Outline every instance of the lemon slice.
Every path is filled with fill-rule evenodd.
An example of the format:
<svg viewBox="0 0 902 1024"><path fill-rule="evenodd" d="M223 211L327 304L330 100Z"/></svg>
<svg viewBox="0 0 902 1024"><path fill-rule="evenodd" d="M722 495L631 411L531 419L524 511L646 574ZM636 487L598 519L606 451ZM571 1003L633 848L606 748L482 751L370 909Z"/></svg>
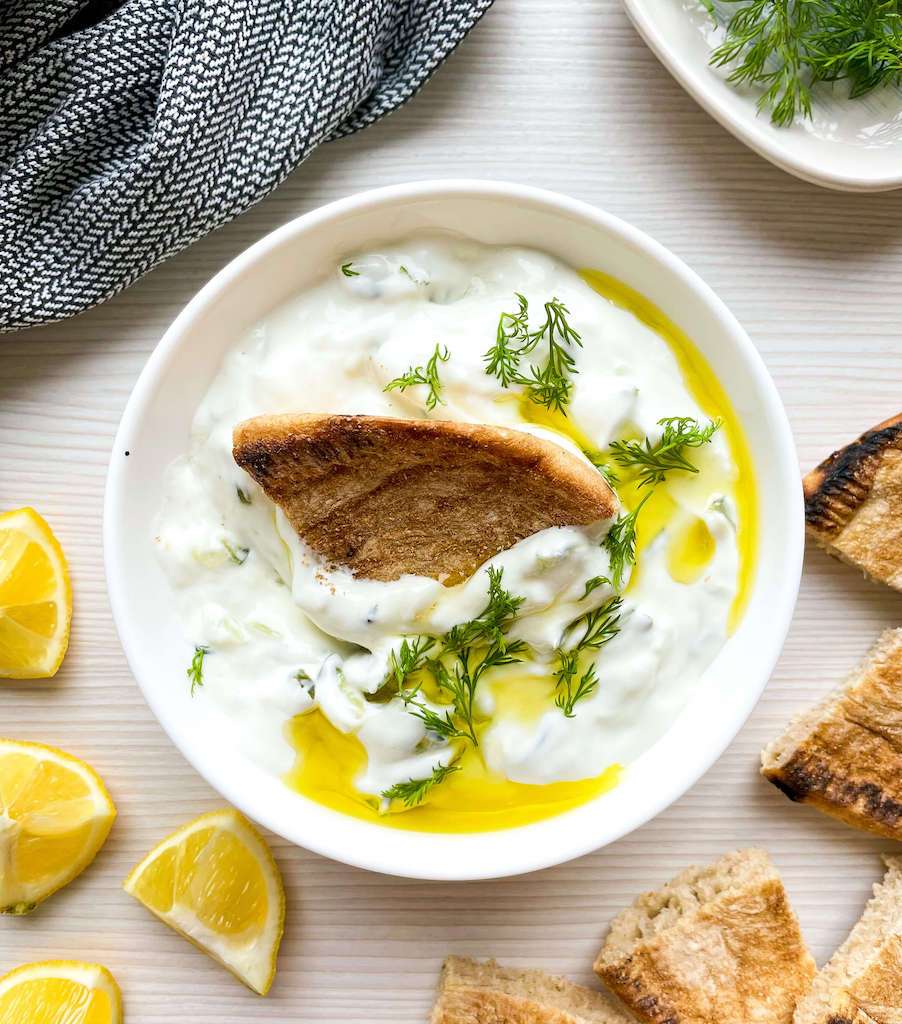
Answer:
<svg viewBox="0 0 902 1024"><path fill-rule="evenodd" d="M162 841L131 871L123 888L174 929L228 969L251 989L264 996L272 984L284 923L285 902L281 875L264 840L248 821L234 809L224 809L199 816Z"/></svg>
<svg viewBox="0 0 902 1024"><path fill-rule="evenodd" d="M70 961L49 961L22 966L0 978L0 1020L5 1024L121 1024L123 1018L120 989L108 970L100 965Z"/></svg>
<svg viewBox="0 0 902 1024"><path fill-rule="evenodd" d="M41 678L54 676L67 650L72 609L71 587L63 552L47 523L30 507L0 515L0 678Z"/></svg>
<svg viewBox="0 0 902 1024"><path fill-rule="evenodd" d="M107 836L117 812L101 779L87 764L64 752L37 744L0 739L0 912L21 914L27 912L77 876L92 862Z"/></svg>

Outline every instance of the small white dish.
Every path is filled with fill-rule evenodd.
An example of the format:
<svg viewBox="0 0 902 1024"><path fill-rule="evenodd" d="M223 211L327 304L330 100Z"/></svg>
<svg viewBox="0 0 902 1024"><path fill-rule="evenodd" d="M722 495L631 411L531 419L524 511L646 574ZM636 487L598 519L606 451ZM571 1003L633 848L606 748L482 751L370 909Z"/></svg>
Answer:
<svg viewBox="0 0 902 1024"><path fill-rule="evenodd" d="M709 288L675 256L640 231L592 206L549 192L512 184L471 181L438 181L393 186L349 197L303 216L260 240L214 277L177 318L147 362L124 412L113 450L105 495L104 554L112 612L130 665L148 703L175 744L206 780L236 807L283 837L331 858L384 873L444 880L512 875L560 863L614 841L650 819L683 794L718 758L754 708L780 652L796 601L803 550L803 509L797 459L784 409L758 353L739 324ZM697 692L664 737L627 768L623 782L612 791L564 815L514 830L462 835L405 832L348 817L307 800L203 727L199 701L192 701L185 671L192 651L182 635L168 583L157 561L152 536L165 467L186 450L192 418L224 355L267 312L320 277L339 258L366 245L400 239L422 229L451 229L490 244L518 244L543 249L575 266L598 268L643 293L694 339L731 398L757 458L761 530L756 578L744 617L702 679ZM315 366L307 385L315 387Z"/></svg>
<svg viewBox="0 0 902 1024"><path fill-rule="evenodd" d="M799 117L791 127L774 127L767 111L757 112L757 92L727 84L725 71L710 67L709 57L719 38L709 15L697 0L624 0L625 9L640 35L681 86L721 125L759 154L791 174L818 185L841 191L876 192L902 188L902 90L889 86L854 101L844 97L845 84L819 85L814 91L812 120Z"/></svg>

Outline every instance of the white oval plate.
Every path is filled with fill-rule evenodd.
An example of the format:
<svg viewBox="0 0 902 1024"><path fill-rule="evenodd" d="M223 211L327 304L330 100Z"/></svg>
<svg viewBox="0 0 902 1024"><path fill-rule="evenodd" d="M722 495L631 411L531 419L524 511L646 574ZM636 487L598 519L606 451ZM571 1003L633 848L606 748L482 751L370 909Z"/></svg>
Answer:
<svg viewBox="0 0 902 1024"><path fill-rule="evenodd" d="M717 759L739 730L759 698L782 647L796 601L803 550L803 509L797 458L786 416L775 388L753 344L725 306L685 264L642 232L599 209L550 192L505 183L450 181L398 185L352 196L300 217L257 242L214 277L179 315L147 362L123 414L110 463L104 508L104 553L111 608L128 661L148 703L173 742L206 780L237 808L289 840L337 860L390 874L433 879L487 878L521 873L571 859L615 840L648 820L684 793ZM543 249L577 267L595 267L642 292L695 341L730 396L756 458L761 529L756 580L742 621L701 679L696 692L664 736L629 766L619 787L564 815L503 832L451 835L400 831L340 814L299 795L244 754L237 744L205 720L202 700L192 700L185 672L193 651L181 631L171 591L157 560L152 539L165 467L187 449L193 415L226 354L262 316L321 277L340 258L367 245L399 239L421 229L452 229L484 243L523 245ZM307 386L317 386L314 365Z"/></svg>
<svg viewBox="0 0 902 1024"><path fill-rule="evenodd" d="M749 89L738 89L725 81L725 73L708 65L716 31L703 7L694 0L624 0L625 10L643 39L683 88L726 129L766 159L799 178L831 189L859 192L886 191L902 187L902 90L888 87L856 100L843 99L844 85L818 87L813 94L813 120L798 118L790 128L774 127L767 112L757 113L757 94Z"/></svg>

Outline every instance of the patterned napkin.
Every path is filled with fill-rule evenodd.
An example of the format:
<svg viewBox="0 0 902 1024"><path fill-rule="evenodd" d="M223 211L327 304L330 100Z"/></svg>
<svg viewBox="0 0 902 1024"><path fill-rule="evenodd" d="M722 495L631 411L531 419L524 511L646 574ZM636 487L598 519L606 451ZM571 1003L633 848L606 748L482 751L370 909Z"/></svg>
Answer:
<svg viewBox="0 0 902 1024"><path fill-rule="evenodd" d="M0 332L65 318L107 299L163 260L262 199L321 142L355 132L398 107L414 94L485 12L494 0L124 0L0 0Z"/></svg>

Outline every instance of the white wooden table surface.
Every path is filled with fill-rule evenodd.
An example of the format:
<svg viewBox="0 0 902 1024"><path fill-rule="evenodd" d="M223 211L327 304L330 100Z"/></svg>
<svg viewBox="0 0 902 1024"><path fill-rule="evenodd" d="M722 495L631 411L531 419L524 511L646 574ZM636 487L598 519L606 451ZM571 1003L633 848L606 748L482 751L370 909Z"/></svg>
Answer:
<svg viewBox="0 0 902 1024"><path fill-rule="evenodd" d="M120 882L133 863L168 829L222 802L180 757L149 712L127 668L110 616L104 585L100 532L104 481L114 430L141 366L166 327L195 291L240 250L292 217L349 192L410 179L459 175L520 181L568 192L632 221L678 253L711 284L745 325L770 368L786 404L804 467L902 406L902 193L872 196L834 194L797 181L745 149L682 93L639 40L615 0L501 0L421 95L396 115L355 138L325 147L258 207L173 259L113 301L69 322L0 338L0 508L32 504L46 515L65 547L74 577L75 613L70 654L55 681L5 685L0 693L0 733L60 746L90 761L105 777L121 812L109 842L89 872L27 919L0 921L0 972L34 958L81 957L108 964L122 985L130 1024L280 1022L424 1021L441 958L451 951L546 967L585 982L607 920L640 890L657 884L692 860L705 860L745 843L766 845L782 871L812 950L821 962L843 938L880 873L880 843L791 804L757 776L757 752L791 714L835 684L885 626L902 620L902 598L867 582L814 549L808 553L797 613L782 659L756 712L723 758L686 797L639 831L594 855L529 877L471 884L409 882L347 868L272 838L288 889L289 913L277 980L268 1000L256 998L121 892Z"/></svg>

